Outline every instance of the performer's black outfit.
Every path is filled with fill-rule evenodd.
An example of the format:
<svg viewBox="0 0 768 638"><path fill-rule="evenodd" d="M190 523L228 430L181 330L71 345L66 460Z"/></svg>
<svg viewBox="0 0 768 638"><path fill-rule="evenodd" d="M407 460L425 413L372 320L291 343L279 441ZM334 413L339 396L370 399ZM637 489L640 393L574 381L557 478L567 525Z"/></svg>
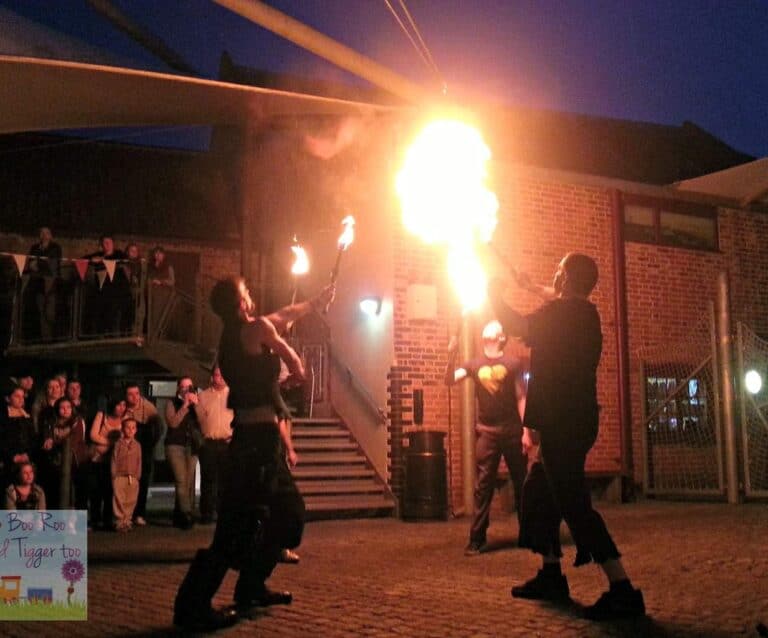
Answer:
<svg viewBox="0 0 768 638"><path fill-rule="evenodd" d="M559 526L562 519L566 521L577 547L576 566L594 561L600 563L621 557L600 514L593 509L584 471L586 456L597 437L599 411L596 388L596 373L602 349L601 323L596 307L586 299L569 297L553 300L528 316L528 336L526 340L531 349L531 366L524 421L526 426L538 430L540 434L540 457L531 467L523 487L520 545L542 555L552 552L557 558L562 556L559 539ZM505 318L500 311L499 321L505 326Z"/></svg>
<svg viewBox="0 0 768 638"><path fill-rule="evenodd" d="M521 497L526 468L526 461L521 444L522 426L517 403L517 382L522 372L520 360L511 355L504 354L500 357L483 356L461 365L475 382L475 391L478 402L478 422L476 426L476 464L477 474L474 496L475 515L470 530L470 543L479 547L485 544L493 493L500 459L504 456L514 488L516 510L519 521L521 513Z"/></svg>
<svg viewBox="0 0 768 638"><path fill-rule="evenodd" d="M244 322L232 322L224 326L219 352L220 369L230 388L228 406L234 410L233 435L223 473L219 515L211 547L198 552L178 592L175 604L175 622L181 625L187 616L203 617L211 611L211 600L229 568L241 571L235 590L235 604L241 612L255 606L290 602L290 595L267 591L265 583L278 561L282 548L295 548L300 544L304 523L304 502L296 487L280 450L280 439L273 398L280 368L278 356L268 351L255 355L247 354L239 341Z"/></svg>

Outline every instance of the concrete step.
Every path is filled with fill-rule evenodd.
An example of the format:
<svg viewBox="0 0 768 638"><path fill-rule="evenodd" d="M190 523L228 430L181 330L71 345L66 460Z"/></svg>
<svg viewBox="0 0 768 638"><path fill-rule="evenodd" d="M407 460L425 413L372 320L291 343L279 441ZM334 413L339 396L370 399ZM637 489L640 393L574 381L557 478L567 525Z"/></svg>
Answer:
<svg viewBox="0 0 768 638"><path fill-rule="evenodd" d="M341 425L340 419L336 418L319 417L309 418L302 417L292 418L292 423L295 425L314 425L318 426L325 425Z"/></svg>
<svg viewBox="0 0 768 638"><path fill-rule="evenodd" d="M336 452L331 451L327 452L314 452L301 455L300 464L304 466L309 465L366 465L367 462L364 456L358 453L348 452Z"/></svg>
<svg viewBox="0 0 768 638"><path fill-rule="evenodd" d="M375 477L375 472L371 469L364 465L338 467L318 465L314 466L306 466L302 459L300 459L299 465L292 470L292 474L297 481L314 479L318 480L329 479L359 479Z"/></svg>
<svg viewBox="0 0 768 638"><path fill-rule="evenodd" d="M300 439L294 439L294 446L299 453L303 451L308 453L313 451L322 452L333 451L358 452L359 449L356 443L347 439Z"/></svg>
<svg viewBox="0 0 768 638"><path fill-rule="evenodd" d="M303 496L353 494L384 494L384 487L373 480L361 480L297 480L296 482Z"/></svg>
<svg viewBox="0 0 768 638"><path fill-rule="evenodd" d="M318 427L296 426L294 425L291 431L291 435L293 439L317 438L338 438L351 439L349 431L340 427Z"/></svg>
<svg viewBox="0 0 768 638"><path fill-rule="evenodd" d="M391 515L394 510L395 505L393 500L386 496L369 496L363 495L358 497L348 496L323 496L305 498L307 512L316 514L313 518L323 515L333 518L341 516L358 517L384 516Z"/></svg>

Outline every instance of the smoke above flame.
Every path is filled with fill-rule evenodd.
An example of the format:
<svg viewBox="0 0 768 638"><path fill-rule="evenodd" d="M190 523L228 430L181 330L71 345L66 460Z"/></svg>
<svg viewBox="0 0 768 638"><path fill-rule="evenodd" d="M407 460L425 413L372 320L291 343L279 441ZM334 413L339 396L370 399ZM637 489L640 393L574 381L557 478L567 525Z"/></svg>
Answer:
<svg viewBox="0 0 768 638"><path fill-rule="evenodd" d="M476 246L490 241L497 224L498 198L487 186L487 163L492 155L479 131L466 123L456 120L437 120L427 125L408 148L403 165L396 178L396 190L401 203L404 226L427 243L448 246L448 272L465 313L477 308L485 301L487 280L476 254Z"/></svg>

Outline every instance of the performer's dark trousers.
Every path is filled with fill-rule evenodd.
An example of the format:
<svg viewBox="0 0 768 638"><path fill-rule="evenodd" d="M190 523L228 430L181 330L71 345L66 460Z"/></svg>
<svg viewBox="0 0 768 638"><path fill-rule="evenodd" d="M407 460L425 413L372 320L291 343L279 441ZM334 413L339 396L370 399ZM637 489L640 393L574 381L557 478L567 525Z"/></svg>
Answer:
<svg viewBox="0 0 768 638"><path fill-rule="evenodd" d="M590 493L585 480L585 464L586 456L595 439L597 427L586 430L595 432L584 437L548 434L542 431L538 458L531 466L523 486L520 545L542 555L562 556L559 535L560 522L564 519L569 528L577 549L575 567L593 561L600 564L610 559L618 559L620 555L601 516L592 506Z"/></svg>
<svg viewBox="0 0 768 638"><path fill-rule="evenodd" d="M216 517L218 509L218 495L220 476L226 464L227 451L229 443L225 440L205 439L199 451L199 459L201 475L200 494L200 513L202 521L213 521Z"/></svg>
<svg viewBox="0 0 768 638"><path fill-rule="evenodd" d="M282 548L295 548L300 544L304 525L304 503L285 462L279 452L279 432L275 423L234 423L234 434L227 453L220 494L220 510L212 544L208 549L199 551L178 592L175 605L175 614L194 614L210 607L210 602L229 568L241 571L235 590L235 603L246 603L263 593L266 580L277 564Z"/></svg>
<svg viewBox="0 0 768 638"><path fill-rule="evenodd" d="M526 469L526 459L522 452L521 435L522 431L521 426L497 428L480 425L476 431L476 480L474 494L475 515L470 530L470 542L485 543L493 494L496 484L497 472L502 455L507 465L513 485L516 510L519 521L521 514L521 498Z"/></svg>

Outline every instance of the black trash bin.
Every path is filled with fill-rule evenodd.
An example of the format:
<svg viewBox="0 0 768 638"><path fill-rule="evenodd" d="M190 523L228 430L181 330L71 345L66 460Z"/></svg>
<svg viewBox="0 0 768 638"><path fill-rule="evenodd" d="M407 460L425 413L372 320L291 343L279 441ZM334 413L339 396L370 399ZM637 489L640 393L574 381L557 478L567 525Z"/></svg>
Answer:
<svg viewBox="0 0 768 638"><path fill-rule="evenodd" d="M401 512L404 520L447 519L447 501L446 456L444 445L445 432L433 431L419 431L409 433L409 446L405 456L405 487Z"/></svg>

